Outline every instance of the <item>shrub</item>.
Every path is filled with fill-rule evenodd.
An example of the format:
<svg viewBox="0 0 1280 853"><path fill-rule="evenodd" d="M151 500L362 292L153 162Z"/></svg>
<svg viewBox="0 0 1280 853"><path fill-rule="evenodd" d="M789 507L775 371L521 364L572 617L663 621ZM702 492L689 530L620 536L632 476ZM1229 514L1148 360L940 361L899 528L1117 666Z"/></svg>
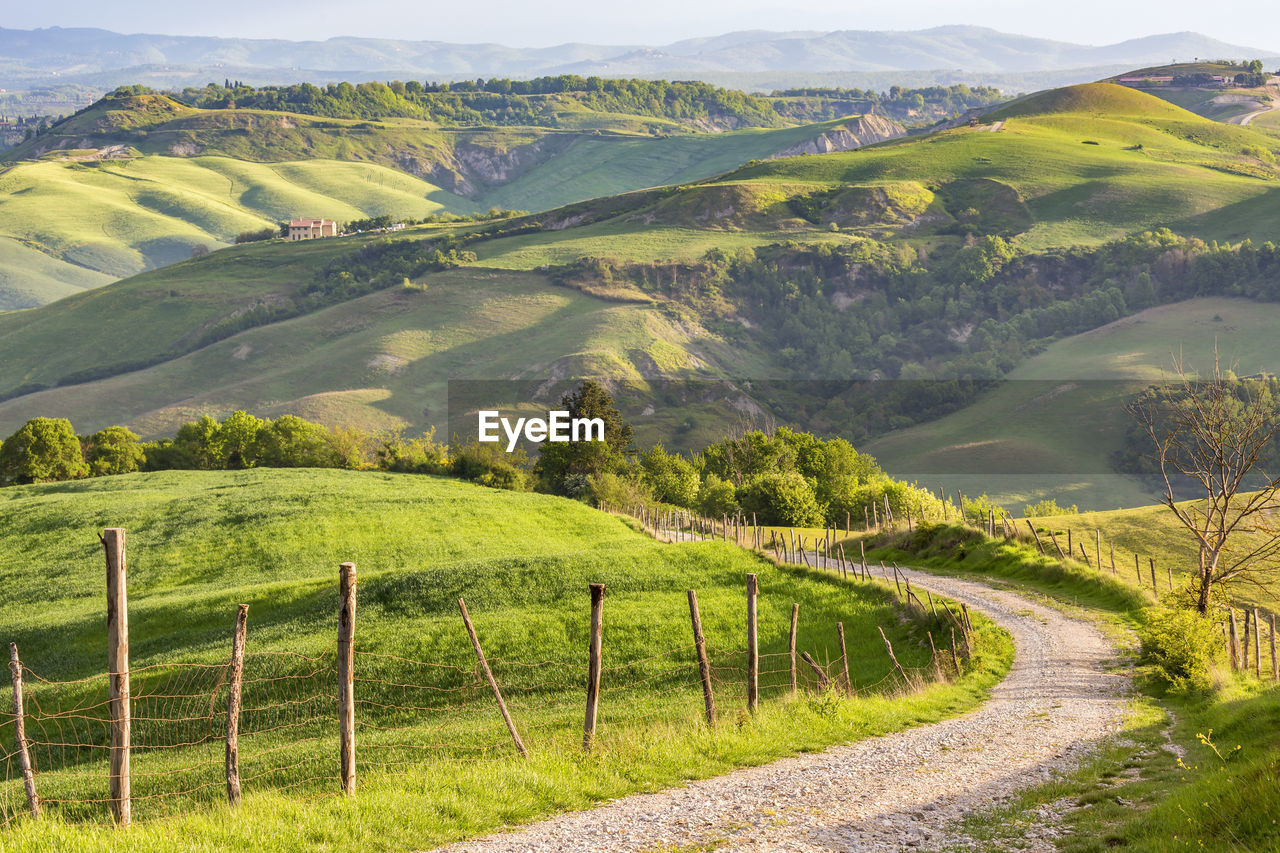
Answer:
<svg viewBox="0 0 1280 853"><path fill-rule="evenodd" d="M718 518L727 515L735 515L740 508L736 499L736 490L732 484L719 478L713 474L709 474L700 486L696 503L699 513L705 517Z"/></svg>
<svg viewBox="0 0 1280 853"><path fill-rule="evenodd" d="M1078 514L1078 506L1073 504L1069 507L1061 507L1052 499L1047 499L1034 504L1024 506L1024 517L1034 517Z"/></svg>
<svg viewBox="0 0 1280 853"><path fill-rule="evenodd" d="M447 459L447 449L434 441L434 428L418 438L409 439L404 437L402 428L386 434L377 453L380 462L379 467L389 471L405 473L434 474L443 472Z"/></svg>
<svg viewBox="0 0 1280 853"><path fill-rule="evenodd" d="M759 523L787 525L805 527L822 525L826 516L818 503L811 485L800 473L792 472L766 473L758 477L738 492L738 499L744 511L755 514Z"/></svg>
<svg viewBox="0 0 1280 853"><path fill-rule="evenodd" d="M138 436L123 426L111 426L99 431L90 436L86 443L85 458L91 476L102 476L124 474L138 471L145 461L145 455Z"/></svg>
<svg viewBox="0 0 1280 853"><path fill-rule="evenodd" d="M271 467L317 468L343 467L328 430L323 427L293 415L285 415L273 421L267 421L258 432L254 454L259 465Z"/></svg>
<svg viewBox="0 0 1280 853"><path fill-rule="evenodd" d="M0 483L39 483L81 478L87 476L88 470L84 460L80 443L69 420L38 417L29 421L0 445Z"/></svg>
<svg viewBox="0 0 1280 853"><path fill-rule="evenodd" d="M629 507L651 503L653 499L652 493L645 484L633 478L625 477L611 470L590 475L586 479L586 489L579 493L597 505L604 503L617 507Z"/></svg>
<svg viewBox="0 0 1280 853"><path fill-rule="evenodd" d="M1145 624L1139 630L1144 661L1153 665L1158 676L1177 690L1206 690L1211 688L1215 666L1223 656L1221 633L1213 622L1188 609L1167 607L1148 608Z"/></svg>
<svg viewBox="0 0 1280 853"><path fill-rule="evenodd" d="M520 491L527 488L526 466L528 456L521 448L508 455L499 445L471 440L466 444L452 448L449 469L454 476L494 488Z"/></svg>

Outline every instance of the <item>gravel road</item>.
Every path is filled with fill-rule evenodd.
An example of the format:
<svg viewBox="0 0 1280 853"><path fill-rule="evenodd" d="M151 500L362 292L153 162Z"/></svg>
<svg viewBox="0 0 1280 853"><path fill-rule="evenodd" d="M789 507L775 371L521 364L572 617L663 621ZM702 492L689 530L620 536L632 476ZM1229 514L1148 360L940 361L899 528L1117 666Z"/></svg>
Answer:
<svg viewBox="0 0 1280 853"><path fill-rule="evenodd" d="M982 847L964 835L956 822L973 810L989 808L1071 766L1117 729L1123 716L1129 679L1107 669L1116 650L1095 627L1011 592L993 589L973 580L939 577L908 569L911 582L983 611L1012 634L1017 652L1012 670L986 703L962 717L804 755L651 794L632 795L587 811L562 815L519 829L445 847L452 853L542 853L546 851L646 851L690 848L747 851L958 850ZM1050 821L1028 831L1025 850L1052 850L1056 830Z"/></svg>

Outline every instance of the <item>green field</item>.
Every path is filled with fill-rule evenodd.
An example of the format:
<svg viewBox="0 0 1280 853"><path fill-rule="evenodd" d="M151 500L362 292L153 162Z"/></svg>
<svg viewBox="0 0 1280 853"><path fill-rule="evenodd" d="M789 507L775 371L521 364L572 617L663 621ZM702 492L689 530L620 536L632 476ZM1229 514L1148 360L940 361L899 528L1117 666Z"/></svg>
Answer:
<svg viewBox="0 0 1280 853"><path fill-rule="evenodd" d="M658 544L622 520L560 498L492 490L439 478L336 470L148 474L0 490L0 543L24 558L3 571L11 597L5 640L17 641L25 665L45 680L90 680L61 686L27 678L39 780L49 819L0 831L0 850L113 849L121 837L106 826L104 766L92 748L49 750L45 742L94 743L105 648L100 528L125 524L129 531L130 650L135 712L135 821L130 850L207 849L293 850L304 825L308 844L336 850L418 849L555 812L954 714L976 703L1010 663L1011 646L982 619L982 650L963 680L898 698L877 626L884 626L904 666L920 668L931 659L922 629L901 618L888 588L775 565L727 543ZM331 706L338 564L355 560L359 573L356 652L359 795L347 801L335 796L337 753ZM217 727L222 673L236 603L250 604L241 760L246 800L234 815L223 805L221 740L193 741ZM787 699L785 653L792 602L801 604L799 646L823 663L838 659L834 622L843 619L857 699ZM597 743L589 758L581 755L581 714L589 582L606 583L604 683ZM456 597L463 596L532 755L527 763L515 757L490 697L475 680L474 657L457 612ZM740 677L745 575L759 574L763 705L755 719L746 716ZM709 733L703 722L685 590L696 587L715 672L722 726ZM42 715L88 703L87 721L42 726ZM6 811L20 804L21 780L0 786L0 803ZM169 724L176 707L191 716Z"/></svg>
<svg viewBox="0 0 1280 853"><path fill-rule="evenodd" d="M1280 370L1280 345L1272 331L1280 320L1280 306L1242 300L1198 299L1150 309L1096 330L1059 341L1014 370L1000 386L963 411L883 437L866 447L892 475L971 495L986 493L1017 516L1025 504L1048 498L1088 510L1150 504L1155 498L1138 480L1111 472L1110 453L1119 449L1130 420L1122 408L1126 398L1147 385L1173 376L1173 358L1179 353L1190 371L1211 368L1215 343L1223 363L1243 374Z"/></svg>

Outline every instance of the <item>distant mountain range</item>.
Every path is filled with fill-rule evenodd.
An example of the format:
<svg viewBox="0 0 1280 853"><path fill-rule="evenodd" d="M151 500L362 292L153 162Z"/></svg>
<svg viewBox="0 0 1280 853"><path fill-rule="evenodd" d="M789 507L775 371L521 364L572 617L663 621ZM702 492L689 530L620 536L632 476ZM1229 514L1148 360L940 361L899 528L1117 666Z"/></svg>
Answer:
<svg viewBox="0 0 1280 853"><path fill-rule="evenodd" d="M103 87L138 81L179 86L229 76L254 84L349 79L457 79L498 76L523 77L569 73L584 75L695 78L729 81L738 75L760 88L787 79L842 72L869 75L903 72L937 71L938 75L969 72L978 83L992 76L1155 64L1198 57L1238 59L1275 56L1278 51L1229 44L1192 32L1155 35L1103 46L1090 46L1004 33L981 27L947 26L916 31L736 32L709 38L689 39L662 46L569 44L542 48L363 38L335 38L324 41L302 41L126 34L88 28L0 29L0 88L18 89L55 82Z"/></svg>

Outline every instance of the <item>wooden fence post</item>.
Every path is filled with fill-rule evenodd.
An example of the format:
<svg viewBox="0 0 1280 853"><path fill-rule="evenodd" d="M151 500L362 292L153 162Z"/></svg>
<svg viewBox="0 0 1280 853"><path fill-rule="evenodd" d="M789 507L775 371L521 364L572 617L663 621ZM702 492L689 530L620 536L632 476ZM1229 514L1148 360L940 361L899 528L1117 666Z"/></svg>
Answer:
<svg viewBox="0 0 1280 853"><path fill-rule="evenodd" d="M1149 557L1149 564L1152 584L1153 586L1153 591L1158 597L1158 587L1154 563L1154 559Z"/></svg>
<svg viewBox="0 0 1280 853"><path fill-rule="evenodd" d="M343 562L340 566L340 597L338 618L337 667L339 694L338 708L340 735L340 782L343 794L354 795L356 788L355 732L354 673L354 625L356 613L357 591L356 564Z"/></svg>
<svg viewBox="0 0 1280 853"><path fill-rule="evenodd" d="M1051 538L1060 559L1065 560L1066 558L1053 530L1051 528L1049 532Z"/></svg>
<svg viewBox="0 0 1280 853"><path fill-rule="evenodd" d="M1171 566L1167 565L1166 567L1168 576L1168 580L1170 591L1173 591L1174 587L1174 581Z"/></svg>
<svg viewBox="0 0 1280 853"><path fill-rule="evenodd" d="M22 667L16 643L10 643L10 668L12 677L13 707L16 746L18 751L19 767L22 774L29 810L33 818L40 818L41 810L25 732L25 718Z"/></svg>
<svg viewBox="0 0 1280 853"><path fill-rule="evenodd" d="M790 689L793 694L797 691L797 636L799 603L793 603L789 636L789 663ZM1273 644L1273 658L1274 656L1274 642Z"/></svg>
<svg viewBox="0 0 1280 853"><path fill-rule="evenodd" d="M1095 530L1095 547L1096 563L1098 571L1102 572L1103 565L1101 558L1101 530Z"/></svg>
<svg viewBox="0 0 1280 853"><path fill-rule="evenodd" d="M521 757L527 759L528 754L499 689L499 686L488 664L476 632L471 621L463 598L459 596L458 603L463 621L482 671L490 687L514 745Z"/></svg>
<svg viewBox="0 0 1280 853"><path fill-rule="evenodd" d="M716 724L716 715L710 669L705 640L700 619L700 613L695 589L688 589L688 600L696 650L704 696L705 713L708 725L713 728Z"/></svg>
<svg viewBox="0 0 1280 853"><path fill-rule="evenodd" d="M238 742L241 711L245 645L246 641L248 604L239 604L234 627L229 679L228 716L225 750L225 766L228 801L234 807L241 802L241 789L238 758Z"/></svg>
<svg viewBox="0 0 1280 853"><path fill-rule="evenodd" d="M1229 633L1228 637L1231 667L1233 671L1238 671L1240 667L1239 656L1239 641L1236 618L1233 608L1229 608Z"/></svg>
<svg viewBox="0 0 1280 853"><path fill-rule="evenodd" d="M106 558L109 704L110 732L109 761L109 796L112 815L118 826L127 827L131 822L131 782L130 771L131 725L126 555L126 531L121 528L105 529L102 539Z"/></svg>
<svg viewBox="0 0 1280 853"><path fill-rule="evenodd" d="M1110 540L1109 544L1110 552L1110 563L1113 575L1118 575L1118 570L1116 564L1114 542Z"/></svg>
<svg viewBox="0 0 1280 853"><path fill-rule="evenodd" d="M808 652L802 652L802 658L815 674L818 680L818 687L820 691L825 689L831 681L825 672L816 662Z"/></svg>
<svg viewBox="0 0 1280 853"><path fill-rule="evenodd" d="M836 625L840 652L842 661L842 667L845 685L845 692L849 695L853 695L853 689L850 677L844 630L842 622L837 621Z"/></svg>
<svg viewBox="0 0 1280 853"><path fill-rule="evenodd" d="M1140 555L1135 552L1135 571L1137 579L1137 583L1140 588L1142 587L1142 576L1140 568Z"/></svg>
<svg viewBox="0 0 1280 853"><path fill-rule="evenodd" d="M1045 555L1045 550L1039 535L1032 522L1028 519L1026 523L1029 529L1032 533L1038 550L1041 555Z"/></svg>
<svg viewBox="0 0 1280 853"><path fill-rule="evenodd" d="M905 672L897 660L895 656L890 642L880 626L877 626L885 645L889 657L895 668L908 686L912 683Z"/></svg>
<svg viewBox="0 0 1280 853"><path fill-rule="evenodd" d="M961 675L961 668L959 656L957 650L955 631L955 627L950 627L950 650L954 666L956 670L957 676Z"/></svg>
<svg viewBox="0 0 1280 853"><path fill-rule="evenodd" d="M757 605L758 583L756 574L751 573L747 575L747 634L748 654L747 693L748 709L752 714L757 710L758 702L758 688L759 658L757 620Z"/></svg>
<svg viewBox="0 0 1280 853"><path fill-rule="evenodd" d="M1280 662L1277 658L1276 623L1276 614L1270 615L1270 646L1272 669L1272 676L1274 681L1280 681Z"/></svg>
<svg viewBox="0 0 1280 853"><path fill-rule="evenodd" d="M585 751L589 752L593 744L596 726L602 667L602 641L604 584L593 583L589 585L591 604L588 682L583 745Z"/></svg>
<svg viewBox="0 0 1280 853"><path fill-rule="evenodd" d="M936 646L931 631L927 631L931 652L931 658L935 673L935 680L942 680L943 676Z"/></svg>
<svg viewBox="0 0 1280 853"><path fill-rule="evenodd" d="M1255 606L1253 610L1254 634L1254 662L1255 674L1257 678L1261 679L1262 675L1261 668L1261 646L1260 642L1261 628L1259 618L1258 610Z"/></svg>

